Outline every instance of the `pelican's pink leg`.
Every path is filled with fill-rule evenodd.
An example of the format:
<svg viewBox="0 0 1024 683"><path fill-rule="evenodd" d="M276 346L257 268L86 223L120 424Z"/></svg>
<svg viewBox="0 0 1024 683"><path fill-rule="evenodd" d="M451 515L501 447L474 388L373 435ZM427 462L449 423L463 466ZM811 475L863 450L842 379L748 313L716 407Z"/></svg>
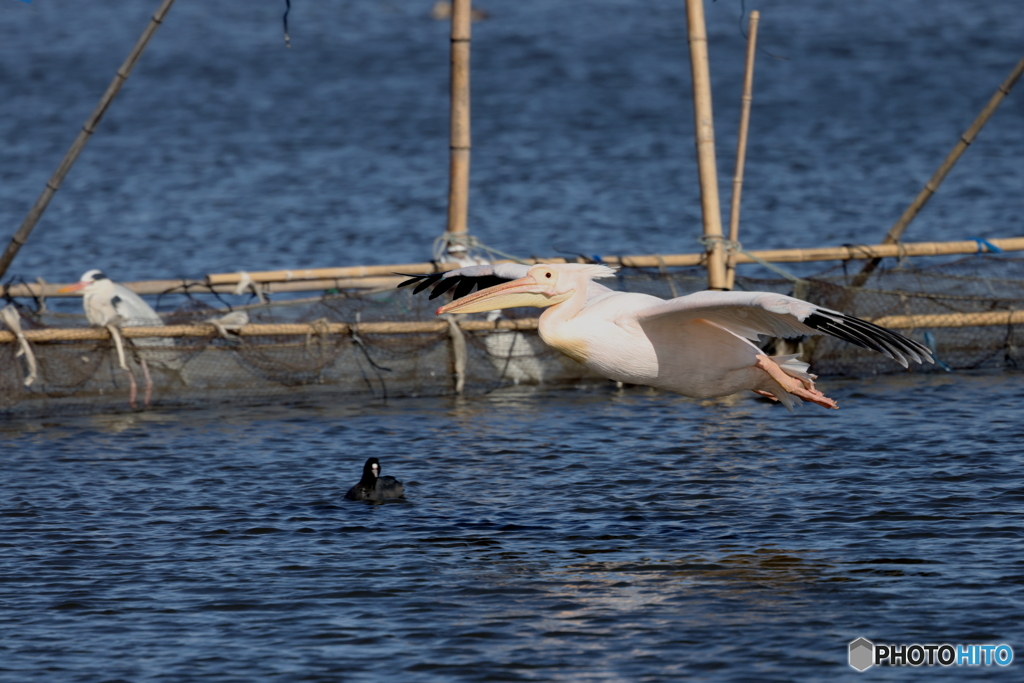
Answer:
<svg viewBox="0 0 1024 683"><path fill-rule="evenodd" d="M755 393L768 398L772 400L777 402L779 399L773 394L767 391L753 389L752 391Z"/></svg>
<svg viewBox="0 0 1024 683"><path fill-rule="evenodd" d="M153 385L146 361L145 359L140 359L140 364L143 372L145 383L144 407L148 407L150 403Z"/></svg>
<svg viewBox="0 0 1024 683"><path fill-rule="evenodd" d="M756 367L762 369L786 391L802 399L824 407L838 409L837 403L814 388L813 383L795 378L785 373L779 365L768 357L758 353Z"/></svg>

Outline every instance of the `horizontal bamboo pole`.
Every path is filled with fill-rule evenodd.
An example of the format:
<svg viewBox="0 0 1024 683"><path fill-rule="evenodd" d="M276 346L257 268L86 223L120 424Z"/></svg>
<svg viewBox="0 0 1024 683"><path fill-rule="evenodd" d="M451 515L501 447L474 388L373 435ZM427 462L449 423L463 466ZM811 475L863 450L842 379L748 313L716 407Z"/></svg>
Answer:
<svg viewBox="0 0 1024 683"><path fill-rule="evenodd" d="M750 251L752 255L769 262L805 262L895 257L936 256L983 253L990 250L972 239L963 241L906 243L896 244L862 245L847 245L836 247ZM987 240L1002 251L1015 251L1024 250L1024 238L1006 238ZM756 261L745 254L738 254L736 263L752 263Z"/></svg>
<svg viewBox="0 0 1024 683"><path fill-rule="evenodd" d="M321 289L372 288L393 286L404 279L394 273L423 274L458 268L458 263L424 263L260 272L248 273L251 281L267 286L269 292L310 291ZM851 245L804 249L759 250L748 253L764 261L781 263L868 259L890 257L940 256L989 252L988 248L973 240L948 242L929 242L874 245ZM154 294L180 292L188 285L191 292L215 291L230 294L241 278L239 273L208 275L207 280L158 280L120 283L140 294ZM706 253L687 254L614 256L600 257L604 263L614 266L646 268L697 266L703 264ZM60 294L56 291L66 284L18 284L0 288L0 296L80 296L80 293ZM1003 251L1024 251L1024 237L989 239L990 243ZM578 262L582 259L552 258L526 259L526 263L557 263ZM735 256L738 264L756 263L752 257L741 253Z"/></svg>
<svg viewBox="0 0 1024 683"><path fill-rule="evenodd" d="M428 321L374 322L355 325L344 323L329 323L325 325L305 324L249 324L238 331L241 337L273 336L302 336L326 333L335 335L355 332L365 334L408 334L443 333L448 329L445 320ZM1024 324L1024 310L917 315L893 315L869 320L875 324L892 329L918 329L974 327ZM50 328L24 331L27 340L32 343L75 341L98 341L110 339L106 328L87 327L83 328ZM124 336L131 339L161 337L208 337L218 333L212 324L205 323L152 327L127 327L122 330ZM458 323L462 330L472 332L501 331L529 331L538 329L538 318L503 320L496 321L464 320ZM15 343L15 334L0 329L0 343Z"/></svg>
<svg viewBox="0 0 1024 683"><path fill-rule="evenodd" d="M347 323L307 324L250 324L239 329L238 334L243 337L274 336L301 336L322 334L345 335L355 332L362 334L410 334L443 333L448 330L447 321L439 320L425 321L368 322L355 325ZM916 315L893 315L867 320L884 327L899 330L996 326L1024 324L1024 310ZM107 328L84 327L80 328L49 328L23 331L30 343L77 341L98 341L110 339ZM218 334L212 323L153 327L127 327L122 329L123 336L130 339L161 337L207 337ZM458 322L460 328L466 332L522 331L537 330L538 318L521 319L492 321L478 320L462 320ZM16 343L15 334L0 329L0 343Z"/></svg>
<svg viewBox="0 0 1024 683"><path fill-rule="evenodd" d="M1013 311L994 311L963 313L929 314L925 315L895 315L878 318L872 321L880 326L896 329L937 328L956 328L982 326L999 326L1024 323L1024 309Z"/></svg>
<svg viewBox="0 0 1024 683"><path fill-rule="evenodd" d="M243 337L272 336L298 336L327 334L406 334L443 333L448 331L448 325L444 319L425 321L368 322L358 324L340 323L312 324L303 323L289 324L250 324L240 328L237 333ZM196 324L147 327L126 327L121 330L124 337L129 339L163 337L207 337L218 334L217 329L209 322ZM32 343L71 341L98 341L110 339L110 333L106 328L92 327L76 328L48 328L23 331L26 339ZM503 320L496 321L476 320L462 320L457 323L465 331L536 330L538 323L538 318ZM17 339L12 332L0 329L0 343L13 343ZM170 350L170 347L156 347Z"/></svg>
<svg viewBox="0 0 1024 683"><path fill-rule="evenodd" d="M770 262L798 262L865 259L877 257L953 255L978 253L980 247L976 241L908 243L883 245L849 245L834 247L750 251L755 257ZM333 278L355 278L392 275L396 272L414 274L431 273L457 268L459 264L426 262L409 264L331 268L309 270L249 272L250 279L255 282L271 282L301 280L305 277L326 279ZM628 267L658 267L662 264L669 267L694 266L704 264L706 253L687 254L663 255L602 256L601 260L607 264ZM1024 237L987 240L1004 251L1024 250ZM238 273L207 275L209 284L237 284L242 276ZM528 263L556 263L577 262L581 260L553 257L524 259ZM736 263L752 263L757 261L744 254L737 254Z"/></svg>
<svg viewBox="0 0 1024 683"><path fill-rule="evenodd" d="M303 280L260 283L261 290L269 294L279 293L337 289L384 289L394 287L406 278L399 276L386 277L342 278ZM121 283L139 295L151 295L181 293L203 293L214 292L231 294L237 285L229 284L209 286L204 281L175 279L177 280L153 280ZM70 297L81 296L81 292L60 293L59 290L68 285L57 283L38 284L34 283L0 286L0 296L7 294L13 297Z"/></svg>

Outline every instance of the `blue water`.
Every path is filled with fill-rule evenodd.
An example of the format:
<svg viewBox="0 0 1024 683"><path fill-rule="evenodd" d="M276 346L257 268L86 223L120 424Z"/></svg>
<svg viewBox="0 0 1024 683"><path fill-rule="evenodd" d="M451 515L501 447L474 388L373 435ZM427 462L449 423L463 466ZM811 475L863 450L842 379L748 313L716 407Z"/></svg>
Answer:
<svg viewBox="0 0 1024 683"><path fill-rule="evenodd" d="M798 417L754 399L706 403L650 392L508 390L470 401L409 399L383 405L124 415L2 427L0 679L15 681L182 680L658 680L707 677L723 680L858 680L845 661L847 642L863 636L880 643L1009 643L1022 652L1024 498L1019 407L1024 378L1015 375L916 377L830 384L841 411L805 410ZM341 500L371 454L406 484L407 501L378 506ZM961 680L961 669L870 671L871 676ZM1015 671L973 669L970 677L1014 679Z"/></svg>
<svg viewBox="0 0 1024 683"><path fill-rule="evenodd" d="M1021 374L1010 372L825 381L841 411L805 406L797 416L750 396L705 403L645 390L511 388L482 397L147 412L0 422L0 681L503 680L899 680L1019 679L1018 668L852 670L846 663L846 644L859 636L883 643L1008 643L1024 658ZM179 0L9 274L64 282L95 266L123 280L217 272L425 260L445 221L448 27L427 17L431 2L293 2L290 51L283 47L279 2ZM679 2L480 2L492 18L474 25L471 231L497 248L522 254L692 252L699 223L684 22ZM763 13L741 239L756 248L878 241L1021 56L1024 16L1014 0L865 2L747 2ZM0 225L15 229L158 3L140 0L76 3L0 1ZM1024 98L1014 91L912 228L908 240L1020 235ZM729 184L743 51L739 2L707 2L723 187ZM375 506L341 500L371 454L406 484L407 501Z"/></svg>
<svg viewBox="0 0 1024 683"><path fill-rule="evenodd" d="M67 282L94 266L121 280L272 269L424 261L445 222L448 146L448 26L427 16L432 2L295 0L290 18L291 50L284 48L279 0L180 1L176 3L9 274ZM693 252L700 224L685 21L678 1L570 0L479 1L493 18L474 24L470 231L507 252L529 255ZM1022 56L1024 17L1016 0L969 3L953 0L751 2L745 6L762 11L741 238L747 247L768 248L878 242ZM0 3L0 215L1 235L18 226L158 4L152 0L108 0L102 3L6 2ZM1024 98L1015 92L1005 102L906 236L910 241L1021 234L1021 150L1024 146ZM723 0L706 3L723 198L731 182L744 53L739 2Z"/></svg>

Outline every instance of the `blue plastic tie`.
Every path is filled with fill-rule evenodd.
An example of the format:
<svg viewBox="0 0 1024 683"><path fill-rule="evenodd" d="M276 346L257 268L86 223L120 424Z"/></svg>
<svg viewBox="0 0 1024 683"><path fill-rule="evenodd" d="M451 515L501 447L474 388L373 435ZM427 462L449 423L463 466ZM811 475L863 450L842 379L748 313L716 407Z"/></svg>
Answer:
<svg viewBox="0 0 1024 683"><path fill-rule="evenodd" d="M939 367L947 372L952 372L952 368L947 364L938 358L936 339L931 331L926 330L923 334L925 345L928 347L935 362Z"/></svg>
<svg viewBox="0 0 1024 683"><path fill-rule="evenodd" d="M971 238L978 244L978 254L982 253L986 250L992 253L1003 253L1003 250L984 238L976 237Z"/></svg>

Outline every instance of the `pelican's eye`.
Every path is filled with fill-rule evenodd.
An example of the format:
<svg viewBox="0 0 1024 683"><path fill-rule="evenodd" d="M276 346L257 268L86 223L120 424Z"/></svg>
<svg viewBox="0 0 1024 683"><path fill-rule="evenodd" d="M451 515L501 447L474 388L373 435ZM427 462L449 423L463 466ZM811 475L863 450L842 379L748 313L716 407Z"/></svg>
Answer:
<svg viewBox="0 0 1024 683"><path fill-rule="evenodd" d="M552 277L552 273L550 271L546 271L548 272L545 272L545 277L550 279Z"/></svg>

